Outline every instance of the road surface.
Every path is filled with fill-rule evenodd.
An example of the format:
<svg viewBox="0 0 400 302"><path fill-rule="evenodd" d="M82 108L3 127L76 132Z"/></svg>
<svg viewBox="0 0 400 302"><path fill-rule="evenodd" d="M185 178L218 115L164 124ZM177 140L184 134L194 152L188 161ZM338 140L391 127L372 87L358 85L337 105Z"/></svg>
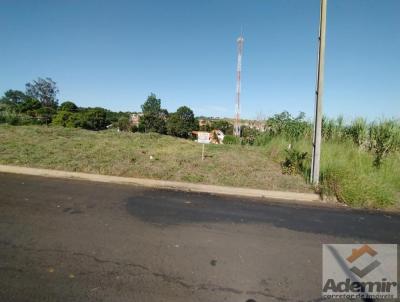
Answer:
<svg viewBox="0 0 400 302"><path fill-rule="evenodd" d="M322 243L400 243L400 215L357 211L341 208L314 207L273 202L170 191L145 189L140 187L7 174L0 174L0 301L205 301L320 301Z"/></svg>

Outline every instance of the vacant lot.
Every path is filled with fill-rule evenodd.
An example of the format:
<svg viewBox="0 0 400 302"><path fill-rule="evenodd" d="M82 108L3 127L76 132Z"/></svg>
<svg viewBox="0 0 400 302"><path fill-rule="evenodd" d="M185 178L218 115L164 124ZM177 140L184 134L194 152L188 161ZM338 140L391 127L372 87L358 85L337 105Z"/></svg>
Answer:
<svg viewBox="0 0 400 302"><path fill-rule="evenodd" d="M195 142L157 134L125 133L119 133L114 130L97 132L78 129L38 126L9 126L1 125L0 130L0 163L14 165L55 169L122 176L160 179L210 184L257 188L273 190L287 190L301 192L308 192L312 191L301 176L282 175L279 163L270 158L270 154L264 147L259 147L228 145L206 145L206 159L201 161L201 145Z"/></svg>

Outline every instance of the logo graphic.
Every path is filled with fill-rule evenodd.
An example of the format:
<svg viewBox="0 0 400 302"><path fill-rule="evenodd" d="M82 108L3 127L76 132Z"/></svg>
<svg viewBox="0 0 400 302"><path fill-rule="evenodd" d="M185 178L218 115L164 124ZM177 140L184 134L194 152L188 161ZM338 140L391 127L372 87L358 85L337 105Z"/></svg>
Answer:
<svg viewBox="0 0 400 302"><path fill-rule="evenodd" d="M377 255L377 252L369 246L364 244L361 248L352 250L352 255L345 259L351 263L352 263L360 257L367 253L368 254L373 257ZM351 271L361 278L365 276L380 265L381 264L378 260L374 260L374 261L365 267L361 270L358 267L354 266L350 268L350 272Z"/></svg>
<svg viewBox="0 0 400 302"><path fill-rule="evenodd" d="M323 298L336 299L360 299L358 298L376 299L397 298L398 293L397 272L397 245L393 244L323 244L323 263L322 294Z"/></svg>

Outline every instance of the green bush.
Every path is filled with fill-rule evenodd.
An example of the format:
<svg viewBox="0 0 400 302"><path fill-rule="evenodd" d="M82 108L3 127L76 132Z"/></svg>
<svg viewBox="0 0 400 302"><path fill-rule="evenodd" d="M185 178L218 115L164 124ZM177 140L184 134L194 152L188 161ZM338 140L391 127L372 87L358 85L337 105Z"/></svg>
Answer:
<svg viewBox="0 0 400 302"><path fill-rule="evenodd" d="M307 161L307 152L302 152L294 148L290 148L285 150L286 155L285 159L281 164L283 174L289 174L291 175L305 173L306 169L305 164L306 159Z"/></svg>
<svg viewBox="0 0 400 302"><path fill-rule="evenodd" d="M240 144L240 139L238 137L231 135L225 135L223 140L223 144L232 145Z"/></svg>
<svg viewBox="0 0 400 302"><path fill-rule="evenodd" d="M216 129L220 130L226 135L233 135L233 125L229 121L221 119L222 120L215 120L211 122L210 130L216 130Z"/></svg>
<svg viewBox="0 0 400 302"><path fill-rule="evenodd" d="M53 117L52 124L54 125L66 127L68 123L69 120L73 114L72 112L66 111L58 111L56 115Z"/></svg>
<svg viewBox="0 0 400 302"><path fill-rule="evenodd" d="M131 129L131 125L129 119L126 117L121 117L118 119L117 126L120 131L130 131Z"/></svg>
<svg viewBox="0 0 400 302"><path fill-rule="evenodd" d="M40 120L38 120L38 119L25 114L20 114L13 112L6 111L2 111L1 113L0 111L0 123L5 123L16 126L17 125L25 125L36 124L40 124Z"/></svg>
<svg viewBox="0 0 400 302"><path fill-rule="evenodd" d="M80 119L79 123L81 124L80 127L90 130L101 130L105 129L108 123L106 117L106 110L102 108L90 108L84 111L83 111L79 117Z"/></svg>
<svg viewBox="0 0 400 302"><path fill-rule="evenodd" d="M252 145L250 146L254 145L254 144L256 137L255 135L251 135L243 137L242 136L241 143L243 145Z"/></svg>
<svg viewBox="0 0 400 302"><path fill-rule="evenodd" d="M76 104L70 101L65 101L67 102L63 102L59 107L60 112L61 111L76 112L78 111L78 108Z"/></svg>
<svg viewBox="0 0 400 302"><path fill-rule="evenodd" d="M254 145L257 146L264 146L268 145L271 141L272 140L272 136L268 133L261 133L257 135L256 136L254 141Z"/></svg>
<svg viewBox="0 0 400 302"><path fill-rule="evenodd" d="M183 138L187 138L192 136L192 132L198 128L198 124L194 117L193 111L189 107L183 106L178 108L176 112L169 115L166 125L167 130L167 134L174 136Z"/></svg>

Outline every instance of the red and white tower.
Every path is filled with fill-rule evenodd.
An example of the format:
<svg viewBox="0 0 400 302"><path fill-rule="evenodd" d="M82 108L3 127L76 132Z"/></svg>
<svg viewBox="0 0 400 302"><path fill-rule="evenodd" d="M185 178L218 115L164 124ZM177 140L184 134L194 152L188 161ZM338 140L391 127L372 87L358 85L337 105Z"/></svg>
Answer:
<svg viewBox="0 0 400 302"><path fill-rule="evenodd" d="M241 82L241 70L242 60L243 44L244 40L242 34L241 34L237 41L238 58L237 61L237 71L236 92L236 108L235 112L234 131L234 135L238 137L240 137L241 132L240 115L240 104Z"/></svg>

